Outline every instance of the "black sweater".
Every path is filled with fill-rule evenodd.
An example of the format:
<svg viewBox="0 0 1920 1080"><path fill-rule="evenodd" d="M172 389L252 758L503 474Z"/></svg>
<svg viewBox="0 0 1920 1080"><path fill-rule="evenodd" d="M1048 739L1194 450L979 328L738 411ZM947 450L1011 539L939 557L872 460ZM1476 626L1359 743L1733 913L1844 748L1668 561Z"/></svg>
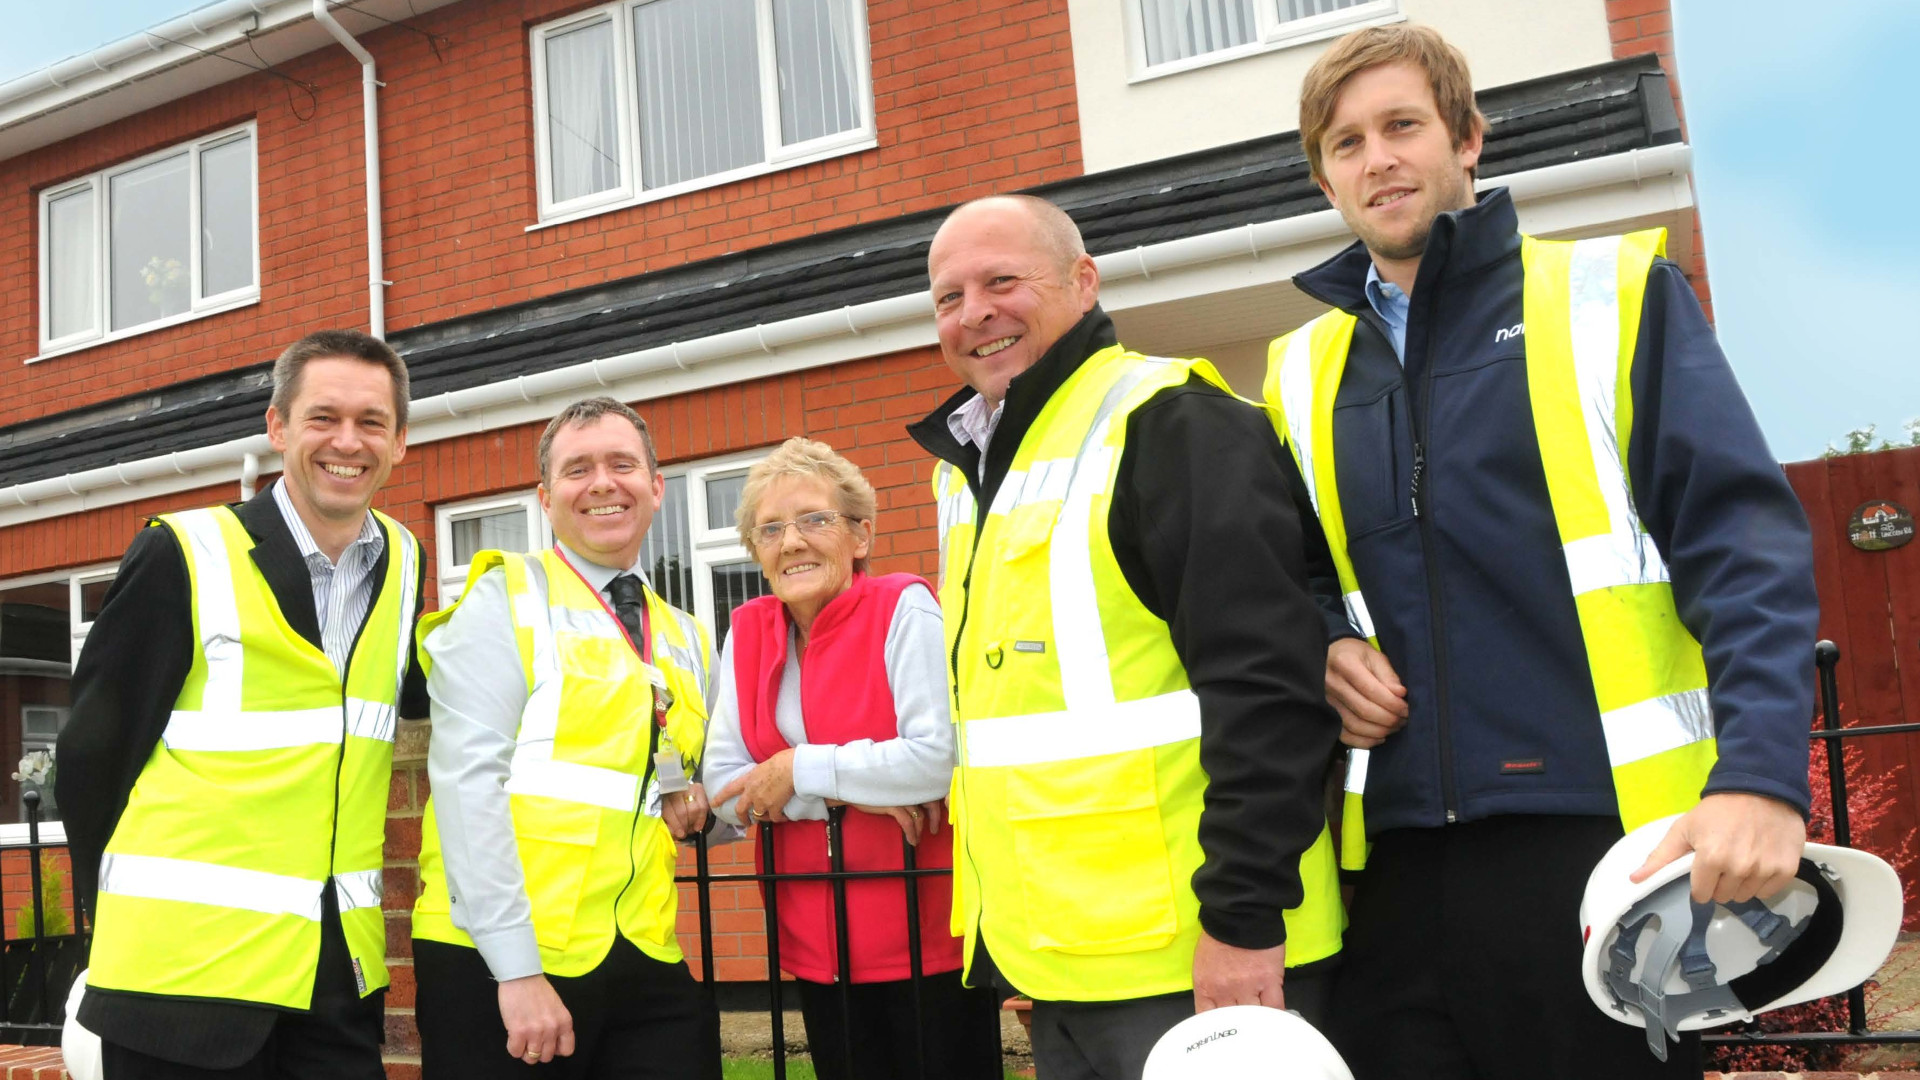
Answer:
<svg viewBox="0 0 1920 1080"><path fill-rule="evenodd" d="M1335 753L1339 722L1324 698L1325 628L1309 591L1303 521L1312 522L1296 472L1265 413L1197 377L1159 393L1131 414L1108 521L1111 542L1125 579L1146 608L1165 621L1201 708L1201 763L1209 778L1198 835L1206 858L1193 879L1203 929L1236 948L1268 948L1286 940L1282 912L1303 900L1298 861L1324 826L1324 783ZM1027 430L1051 396L1088 357L1117 341L1110 319L1096 306L1031 368L1013 380L982 471L977 447L957 442L946 418L975 393L965 388L908 431L922 447L964 471L985 514Z"/></svg>

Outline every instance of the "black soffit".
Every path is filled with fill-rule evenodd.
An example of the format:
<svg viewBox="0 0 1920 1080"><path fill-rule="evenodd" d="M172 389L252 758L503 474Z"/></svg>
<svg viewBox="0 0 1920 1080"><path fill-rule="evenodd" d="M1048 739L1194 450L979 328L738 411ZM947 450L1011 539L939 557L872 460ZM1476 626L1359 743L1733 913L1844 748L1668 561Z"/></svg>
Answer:
<svg viewBox="0 0 1920 1080"><path fill-rule="evenodd" d="M393 332L389 339L408 361L415 398L924 290L926 249L945 208L776 244L469 316ZM1090 251L1101 254L1315 212L1327 205L1309 178L1296 131L1028 189L1065 207L1080 225ZM206 446L261 432L270 364L263 363L0 429L0 487ZM1680 131L1666 79L1655 57L1645 56L1484 91L1477 98L1491 125L1478 172L1488 178L1680 141Z"/></svg>

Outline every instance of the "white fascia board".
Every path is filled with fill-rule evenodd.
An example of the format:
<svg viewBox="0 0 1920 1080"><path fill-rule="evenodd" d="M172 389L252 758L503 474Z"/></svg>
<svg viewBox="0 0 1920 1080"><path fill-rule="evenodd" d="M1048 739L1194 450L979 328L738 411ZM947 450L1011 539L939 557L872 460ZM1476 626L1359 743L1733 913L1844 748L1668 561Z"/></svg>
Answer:
<svg viewBox="0 0 1920 1080"><path fill-rule="evenodd" d="M187 13L0 84L0 161L243 76L260 64L256 54L272 65L333 44L330 36L312 20L312 0L216 0ZM447 0L360 0L358 7L346 7L343 0L328 0L333 10L367 32L457 1Z"/></svg>
<svg viewBox="0 0 1920 1080"><path fill-rule="evenodd" d="M930 346L936 341L930 296L917 292L434 395L412 402L408 440L411 446L547 419L566 401L597 393L637 402ZM1352 241L1338 214L1332 209L1099 256L1103 308L1115 312L1290 279ZM1481 185L1511 188L1525 229L1545 235L1580 232L1660 217L1692 206L1689 147L1674 144L1497 178ZM0 488L0 528L183 490L239 480L245 454L259 454L263 473L279 468L263 434L207 447Z"/></svg>

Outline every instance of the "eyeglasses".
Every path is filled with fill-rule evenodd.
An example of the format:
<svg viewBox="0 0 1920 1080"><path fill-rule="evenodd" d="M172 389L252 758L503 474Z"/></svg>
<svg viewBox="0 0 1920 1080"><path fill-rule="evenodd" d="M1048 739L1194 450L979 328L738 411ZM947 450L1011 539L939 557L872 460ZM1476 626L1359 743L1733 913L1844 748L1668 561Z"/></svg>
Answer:
<svg viewBox="0 0 1920 1080"><path fill-rule="evenodd" d="M750 533L757 547L768 547L781 542L789 526L796 527L803 537L814 537L824 534L846 515L834 510L822 510L803 515L791 521L771 522L754 526Z"/></svg>

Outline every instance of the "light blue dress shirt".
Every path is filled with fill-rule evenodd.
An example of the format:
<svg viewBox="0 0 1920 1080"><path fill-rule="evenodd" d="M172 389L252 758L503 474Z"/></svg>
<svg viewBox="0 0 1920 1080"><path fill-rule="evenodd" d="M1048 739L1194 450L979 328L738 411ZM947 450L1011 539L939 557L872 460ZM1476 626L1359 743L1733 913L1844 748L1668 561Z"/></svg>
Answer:
<svg viewBox="0 0 1920 1080"><path fill-rule="evenodd" d="M1365 285L1366 296L1372 308L1386 323L1390 333L1390 339L1398 359L1404 365L1404 351L1408 320L1409 296L1397 286L1384 280L1378 275L1377 268L1370 263Z"/></svg>

